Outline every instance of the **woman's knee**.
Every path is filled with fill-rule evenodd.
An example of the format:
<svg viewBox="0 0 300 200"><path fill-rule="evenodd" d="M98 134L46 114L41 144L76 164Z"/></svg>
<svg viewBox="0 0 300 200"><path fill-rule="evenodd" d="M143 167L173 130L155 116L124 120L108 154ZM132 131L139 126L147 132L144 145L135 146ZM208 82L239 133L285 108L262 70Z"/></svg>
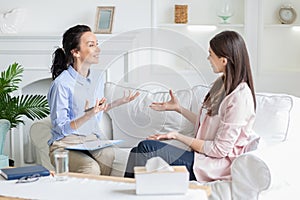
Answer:
<svg viewBox="0 0 300 200"><path fill-rule="evenodd" d="M146 149L150 146L152 146L153 142L154 141L148 140L144 140L140 142L139 141L137 148L138 150L142 150Z"/></svg>
<svg viewBox="0 0 300 200"><path fill-rule="evenodd" d="M140 153L146 153L155 151L161 148L162 144L162 142L155 140L144 140L140 142L139 143L137 147L137 151Z"/></svg>
<svg viewBox="0 0 300 200"><path fill-rule="evenodd" d="M104 164L106 166L111 168L113 164L113 162L115 159L115 149L113 148L107 147L109 148L105 148L101 150L101 155L97 157L93 157L98 161L98 163Z"/></svg>
<svg viewBox="0 0 300 200"><path fill-rule="evenodd" d="M106 160L114 160L115 158L115 149L111 147L107 147L109 148L105 148L101 150L101 157Z"/></svg>
<svg viewBox="0 0 300 200"><path fill-rule="evenodd" d="M70 151L69 154L69 168L70 172L82 173L87 174L100 175L101 171L99 164L92 158L89 156L85 154L80 152L76 152Z"/></svg>
<svg viewBox="0 0 300 200"><path fill-rule="evenodd" d="M91 163L86 163L86 165L84 165L76 167L77 173L91 174L94 175L101 175L101 170L99 164L96 162L89 162Z"/></svg>

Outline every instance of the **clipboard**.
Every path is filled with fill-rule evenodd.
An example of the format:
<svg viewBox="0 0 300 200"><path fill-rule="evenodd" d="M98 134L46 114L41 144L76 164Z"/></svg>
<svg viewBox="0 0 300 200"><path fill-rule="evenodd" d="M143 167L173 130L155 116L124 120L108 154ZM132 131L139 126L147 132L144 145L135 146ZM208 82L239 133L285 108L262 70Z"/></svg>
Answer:
<svg viewBox="0 0 300 200"><path fill-rule="evenodd" d="M96 140L94 141L86 141L86 142L74 145L72 145L65 147L65 149L72 150L90 150L88 151L96 150L104 148L118 144L122 142L124 140Z"/></svg>

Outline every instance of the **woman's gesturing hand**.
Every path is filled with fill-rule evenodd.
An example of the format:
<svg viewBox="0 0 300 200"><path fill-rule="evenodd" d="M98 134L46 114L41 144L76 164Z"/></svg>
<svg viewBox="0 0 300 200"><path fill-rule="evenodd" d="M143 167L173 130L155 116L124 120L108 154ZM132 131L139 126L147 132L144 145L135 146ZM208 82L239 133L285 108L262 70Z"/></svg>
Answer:
<svg viewBox="0 0 300 200"><path fill-rule="evenodd" d="M120 106L126 103L128 103L136 99L140 94L138 91L133 94L132 93L129 89L128 95L126 95L126 91L124 91L124 93L123 97L119 98L111 103L109 103L105 110L106 112L113 108Z"/></svg>
<svg viewBox="0 0 300 200"><path fill-rule="evenodd" d="M160 111L179 111L180 109L180 105L178 100L174 95L172 90L169 90L169 95L170 93L171 100L167 102L153 102L150 106L153 110Z"/></svg>
<svg viewBox="0 0 300 200"><path fill-rule="evenodd" d="M167 140L176 139L176 137L178 133L176 132L168 132L170 133L162 134L154 134L147 137L148 140Z"/></svg>
<svg viewBox="0 0 300 200"><path fill-rule="evenodd" d="M134 100L135 99L137 99L135 98L141 94L137 91L137 92L134 93L136 94L131 94L133 93L129 90L128 96L127 94L126 96L126 91L124 91L124 94L122 98L121 99L122 103L127 103Z"/></svg>
<svg viewBox="0 0 300 200"><path fill-rule="evenodd" d="M96 101L96 103L94 107L89 108L89 103L87 100L85 106L85 111L87 115L91 116L96 114L101 111L105 111L107 109L106 98L103 97L103 98L99 100L98 98Z"/></svg>

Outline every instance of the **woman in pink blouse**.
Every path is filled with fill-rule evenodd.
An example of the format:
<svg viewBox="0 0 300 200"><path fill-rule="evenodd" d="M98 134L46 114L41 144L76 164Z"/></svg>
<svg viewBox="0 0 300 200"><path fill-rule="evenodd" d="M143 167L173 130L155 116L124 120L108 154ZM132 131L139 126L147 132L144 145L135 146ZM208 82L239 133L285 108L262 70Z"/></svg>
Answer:
<svg viewBox="0 0 300 200"><path fill-rule="evenodd" d="M147 140L141 142L131 150L125 174L125 177L134 177L133 166L144 166L146 162L149 158L158 156L162 158L171 165L185 165L190 173L190 180L204 181L223 180L227 180L231 179L230 168L234 159L238 156L257 147L259 137L254 133L252 129L255 118L255 112L256 104L253 81L248 53L244 40L237 32L231 31L225 31L218 34L210 40L210 44L208 60L210 61L214 73L220 73L222 74L213 84L210 90L205 97L202 107L198 115L180 106L179 102L170 89L171 100L167 102L157 103L153 103L149 106L156 111L175 111L181 114L196 125L195 138L188 137L177 132L171 132L164 134L156 134L149 136ZM192 151L187 151L159 141L160 140L178 140L190 147Z"/></svg>

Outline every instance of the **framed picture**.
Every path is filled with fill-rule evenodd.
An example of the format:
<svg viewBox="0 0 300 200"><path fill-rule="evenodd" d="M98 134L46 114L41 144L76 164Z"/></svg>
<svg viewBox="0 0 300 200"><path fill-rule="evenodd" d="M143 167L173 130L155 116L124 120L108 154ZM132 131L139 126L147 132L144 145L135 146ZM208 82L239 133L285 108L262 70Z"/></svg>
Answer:
<svg viewBox="0 0 300 200"><path fill-rule="evenodd" d="M114 15L114 11L115 7L113 6L109 6L105 7L101 6L98 6L97 9L96 18L95 29L95 33L104 34L109 34L112 32L112 28Z"/></svg>

